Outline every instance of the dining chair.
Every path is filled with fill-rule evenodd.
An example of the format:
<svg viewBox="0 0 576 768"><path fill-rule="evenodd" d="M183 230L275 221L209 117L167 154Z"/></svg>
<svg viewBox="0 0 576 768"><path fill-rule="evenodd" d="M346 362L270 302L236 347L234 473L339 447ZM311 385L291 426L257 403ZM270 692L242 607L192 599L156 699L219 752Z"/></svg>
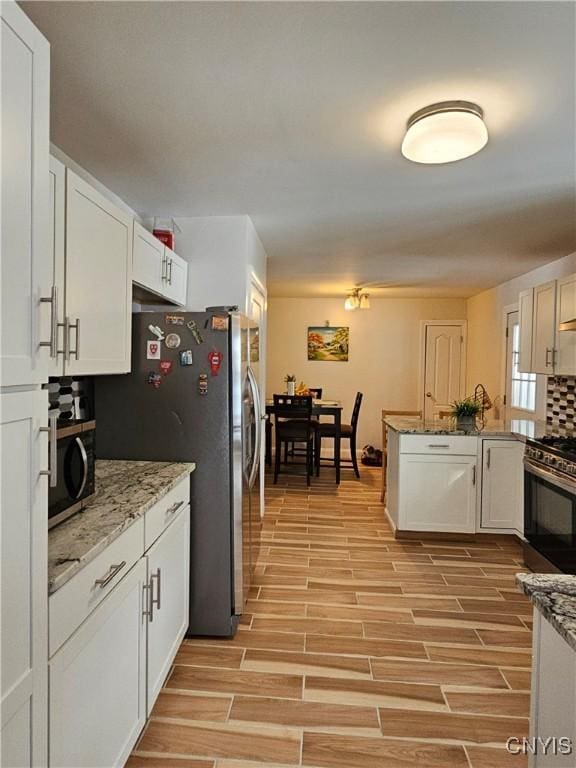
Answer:
<svg viewBox="0 0 576 768"><path fill-rule="evenodd" d="M356 450L356 444L357 428L360 410L363 397L363 393L357 392L353 408L350 424L341 424L340 429L340 439L344 438L349 440L350 444L351 460L340 458L340 465L347 464L351 464L356 477L360 477L357 461ZM316 473L318 476L321 464L321 452L322 438L328 438L335 439L336 435L336 425L333 423L323 423L319 422L317 427L316 436ZM336 459L331 460L331 465L336 466Z"/></svg>
<svg viewBox="0 0 576 768"><path fill-rule="evenodd" d="M316 423L312 419L312 396L288 395L280 395L274 394L275 438L274 484L276 484L280 472L282 447L295 442L304 443L306 447L306 478L308 487L314 470L314 453L316 430Z"/></svg>
<svg viewBox="0 0 576 768"><path fill-rule="evenodd" d="M422 410L398 410L382 409L382 468L381 491L380 501L384 504L386 495L386 482L387 460L387 447L388 429L385 420L388 416L402 416L413 417L421 419L422 417Z"/></svg>
<svg viewBox="0 0 576 768"><path fill-rule="evenodd" d="M294 457L295 456L306 456L306 448L297 447L294 442L290 446L286 443L284 451L284 463L288 463L288 456ZM323 388L313 387L308 387L308 393L316 400L321 400L322 398ZM318 417L312 414L312 421L319 421Z"/></svg>

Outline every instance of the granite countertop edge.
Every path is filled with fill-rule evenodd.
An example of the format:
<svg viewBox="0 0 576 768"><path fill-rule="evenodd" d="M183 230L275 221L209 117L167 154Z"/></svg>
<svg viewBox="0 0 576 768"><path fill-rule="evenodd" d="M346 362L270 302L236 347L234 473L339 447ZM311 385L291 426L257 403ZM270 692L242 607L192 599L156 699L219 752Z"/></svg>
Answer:
<svg viewBox="0 0 576 768"><path fill-rule="evenodd" d="M459 430L451 419L428 420L415 418L390 416L383 419L384 423L390 428L400 434L429 435L443 435L477 437L506 437L526 441L526 439L540 437L552 431L553 427L542 421L527 419L487 421L485 425L471 431Z"/></svg>
<svg viewBox="0 0 576 768"><path fill-rule="evenodd" d="M576 650L576 576L565 574L553 574L519 573L515 577L522 592L527 595L535 606L565 640L575 652Z"/></svg>
<svg viewBox="0 0 576 768"><path fill-rule="evenodd" d="M97 490L94 500L89 502L84 510L49 531L48 542L48 591L49 597L56 592L102 552L117 538L176 486L187 475L196 470L196 464L192 462L150 462L118 460L96 460ZM117 475L143 469L150 471L140 472L139 481L142 488L142 480L158 476L161 471L170 471L169 477L161 476L161 482L154 487L146 489L147 496L143 501L122 500L122 482L118 483ZM51 554L51 549L60 549L67 539L71 542L72 549L80 547L80 551L74 552L69 557ZM113 518L108 525L103 525L96 511L102 507L112 507ZM101 536L96 534L83 546L82 541L86 531L92 526L96 528L100 524L106 530ZM117 498L113 501L108 499L110 479L115 480L114 492ZM60 547L50 546L59 540ZM132 473L129 479L134 482ZM130 481L126 480L126 485L130 485Z"/></svg>

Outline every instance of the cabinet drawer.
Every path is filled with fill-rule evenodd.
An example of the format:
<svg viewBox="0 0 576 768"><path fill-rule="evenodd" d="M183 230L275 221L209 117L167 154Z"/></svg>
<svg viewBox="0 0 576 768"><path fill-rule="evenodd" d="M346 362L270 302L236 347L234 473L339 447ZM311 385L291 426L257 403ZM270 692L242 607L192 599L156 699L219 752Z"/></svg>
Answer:
<svg viewBox="0 0 576 768"><path fill-rule="evenodd" d="M402 435L400 441L400 453L421 454L436 454L477 455L477 436L458 436L430 434L428 435Z"/></svg>
<svg viewBox="0 0 576 768"><path fill-rule="evenodd" d="M175 518L178 512L181 512L190 501L190 477L188 474L179 484L170 491L158 502L145 513L145 551L149 548L163 531Z"/></svg>
<svg viewBox="0 0 576 768"><path fill-rule="evenodd" d="M114 588L143 554L144 546L144 518L139 518L91 562L49 598L49 652L50 658L65 641L82 623L95 608Z"/></svg>

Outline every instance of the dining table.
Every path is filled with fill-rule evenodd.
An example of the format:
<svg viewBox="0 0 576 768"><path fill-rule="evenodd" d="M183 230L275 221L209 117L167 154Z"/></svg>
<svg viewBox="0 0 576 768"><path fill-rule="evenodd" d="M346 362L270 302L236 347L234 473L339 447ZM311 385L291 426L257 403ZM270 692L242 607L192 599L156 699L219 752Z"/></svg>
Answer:
<svg viewBox="0 0 576 768"><path fill-rule="evenodd" d="M341 401L322 399L313 399L312 404L312 415L319 417L323 416L328 417L332 417L335 429L334 432L334 462L336 474L336 484L340 484L340 463L341 441L341 416L343 407ZM274 400L267 400L265 408L266 418L266 460L269 465L271 464L272 432L272 425L271 418L275 413Z"/></svg>

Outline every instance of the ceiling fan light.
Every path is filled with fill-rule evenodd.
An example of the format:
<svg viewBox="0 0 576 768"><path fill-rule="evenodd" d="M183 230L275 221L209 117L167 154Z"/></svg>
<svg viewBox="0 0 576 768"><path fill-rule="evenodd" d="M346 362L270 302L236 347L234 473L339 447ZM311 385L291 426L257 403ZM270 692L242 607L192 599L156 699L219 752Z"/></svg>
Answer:
<svg viewBox="0 0 576 768"><path fill-rule="evenodd" d="M360 293L359 302L359 308L362 309L370 309L370 303L369 294L365 293L361 294Z"/></svg>
<svg viewBox="0 0 576 768"><path fill-rule="evenodd" d="M478 152L488 143L488 132L485 124L483 111L478 105L463 101L449 101L430 105L413 114L408 121L406 133L402 145L402 154L408 159L414 162L428 164L439 164L453 162L470 156Z"/></svg>
<svg viewBox="0 0 576 768"><path fill-rule="evenodd" d="M360 303L357 293L350 293L345 300L344 305L345 310L354 310L358 308Z"/></svg>

